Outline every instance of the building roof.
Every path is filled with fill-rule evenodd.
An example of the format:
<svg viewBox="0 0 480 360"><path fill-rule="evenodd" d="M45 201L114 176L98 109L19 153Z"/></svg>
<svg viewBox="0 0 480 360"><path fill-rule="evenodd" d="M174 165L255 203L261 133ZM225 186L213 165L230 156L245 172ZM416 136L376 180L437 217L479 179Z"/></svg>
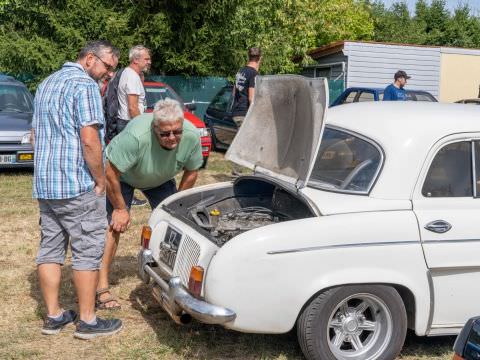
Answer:
<svg viewBox="0 0 480 360"><path fill-rule="evenodd" d="M363 41L359 41L341 40L343 41L338 41L313 49L308 52L308 55L314 59L318 59L322 57L327 56L339 52L343 50L346 43L353 43L369 45L375 45L397 46L423 48L439 49L443 53L463 54L468 55L473 55L480 56L480 49L474 49L442 46L424 45L403 43L387 42Z"/></svg>

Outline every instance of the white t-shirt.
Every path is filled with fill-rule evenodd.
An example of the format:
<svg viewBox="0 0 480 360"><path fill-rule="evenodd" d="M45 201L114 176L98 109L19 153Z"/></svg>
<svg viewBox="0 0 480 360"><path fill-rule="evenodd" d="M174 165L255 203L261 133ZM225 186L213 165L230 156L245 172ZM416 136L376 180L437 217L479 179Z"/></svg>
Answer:
<svg viewBox="0 0 480 360"><path fill-rule="evenodd" d="M120 79L118 88L119 106L118 117L123 120L131 120L129 113L128 108L128 95L138 95L138 106L141 115L144 111L145 105L145 91L140 77L131 67L126 67L122 73Z"/></svg>

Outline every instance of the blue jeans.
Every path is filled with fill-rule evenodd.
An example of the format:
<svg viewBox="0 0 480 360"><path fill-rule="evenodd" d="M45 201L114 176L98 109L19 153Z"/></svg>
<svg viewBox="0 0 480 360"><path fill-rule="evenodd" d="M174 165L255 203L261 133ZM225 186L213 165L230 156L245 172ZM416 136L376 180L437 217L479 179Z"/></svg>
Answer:
<svg viewBox="0 0 480 360"><path fill-rule="evenodd" d="M169 196L177 192L175 178L168 181L157 187L149 189L138 189L143 193L147 199L152 210L156 208L161 202ZM126 205L128 209L130 209L133 198L135 188L128 184L120 181L121 188L121 192ZM113 207L107 196L106 206L108 223L111 224L111 218L113 211Z"/></svg>

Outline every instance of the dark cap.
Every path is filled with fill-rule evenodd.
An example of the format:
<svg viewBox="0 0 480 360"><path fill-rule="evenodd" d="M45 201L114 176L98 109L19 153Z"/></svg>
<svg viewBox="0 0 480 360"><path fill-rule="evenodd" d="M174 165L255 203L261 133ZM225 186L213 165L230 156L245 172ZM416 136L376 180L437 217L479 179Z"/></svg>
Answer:
<svg viewBox="0 0 480 360"><path fill-rule="evenodd" d="M404 72L406 71L400 70L396 72L394 76L394 80L397 80L398 78L402 78L402 77L406 79L410 79L411 77L406 74L408 73Z"/></svg>

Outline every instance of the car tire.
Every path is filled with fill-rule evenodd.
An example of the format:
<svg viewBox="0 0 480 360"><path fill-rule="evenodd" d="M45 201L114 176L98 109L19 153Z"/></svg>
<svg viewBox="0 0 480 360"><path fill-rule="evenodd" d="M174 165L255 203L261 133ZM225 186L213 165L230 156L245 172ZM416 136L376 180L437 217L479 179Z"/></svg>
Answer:
<svg viewBox="0 0 480 360"><path fill-rule="evenodd" d="M213 127L210 126L209 128L210 130L212 146L212 150L216 152L218 152L220 150L217 144L218 144L218 142L216 138L215 131L214 133Z"/></svg>
<svg viewBox="0 0 480 360"><path fill-rule="evenodd" d="M204 157L203 158L203 162L201 166L201 169L205 169L207 165L208 161L208 156Z"/></svg>
<svg viewBox="0 0 480 360"><path fill-rule="evenodd" d="M358 359L367 360L391 360L396 358L404 343L407 327L407 318L404 304L398 292L390 286L378 285L350 285L330 289L316 296L303 310L297 322L297 330L298 340L303 353L308 360L354 360Z"/></svg>

